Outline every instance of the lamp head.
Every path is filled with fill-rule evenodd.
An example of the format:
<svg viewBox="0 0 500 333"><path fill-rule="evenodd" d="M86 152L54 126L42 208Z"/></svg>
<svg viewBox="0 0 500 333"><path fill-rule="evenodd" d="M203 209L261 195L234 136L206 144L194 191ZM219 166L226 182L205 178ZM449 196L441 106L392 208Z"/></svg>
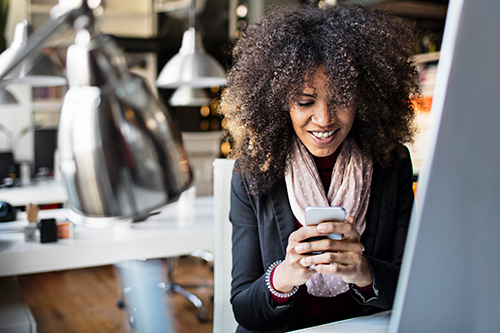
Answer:
<svg viewBox="0 0 500 333"><path fill-rule="evenodd" d="M191 183L192 175L182 143L180 132L174 127L168 111L154 96L143 79L128 72L124 56L111 38L103 35L91 36L82 31L77 34L76 43L68 48L67 69L69 89L64 98L60 121L58 143L61 172L68 188L70 208L85 215L107 217L115 216L128 217L143 215L176 199Z"/></svg>

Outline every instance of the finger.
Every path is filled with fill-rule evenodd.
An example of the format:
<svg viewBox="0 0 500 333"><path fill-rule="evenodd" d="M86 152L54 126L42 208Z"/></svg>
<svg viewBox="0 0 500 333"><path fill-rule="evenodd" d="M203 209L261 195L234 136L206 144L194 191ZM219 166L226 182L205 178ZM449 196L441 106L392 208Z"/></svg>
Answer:
<svg viewBox="0 0 500 333"><path fill-rule="evenodd" d="M289 264L285 259L276 269L275 274L273 280L274 282L282 285L284 284L289 286L292 285L300 285L306 282L314 273L308 268L304 267L299 264Z"/></svg>
<svg viewBox="0 0 500 333"><path fill-rule="evenodd" d="M319 240L310 241L298 243L294 248L294 249L298 254L305 255L315 252L335 251L336 246L335 245L334 240L326 239L321 239Z"/></svg>
<svg viewBox="0 0 500 333"><path fill-rule="evenodd" d="M348 252L326 252L322 253L308 256L305 256L300 259L300 264L304 267L308 267L312 265L325 264L335 264L355 266L360 264L361 259L361 255L356 253Z"/></svg>
<svg viewBox="0 0 500 333"><path fill-rule="evenodd" d="M353 224L342 222L324 222L317 226L318 231L323 235L332 235L328 238L335 239L351 239L359 242L359 234L356 228Z"/></svg>
<svg viewBox="0 0 500 333"><path fill-rule="evenodd" d="M348 239L359 240L360 236L358 231L356 225L354 217L350 216L347 216L344 224L343 225L339 225L338 227L344 229L343 235L344 235L343 239Z"/></svg>
<svg viewBox="0 0 500 333"><path fill-rule="evenodd" d="M289 243L293 242L294 243L299 243L304 241L310 238L319 236L323 235L318 230L316 226L304 226L299 229L291 234L289 238Z"/></svg>
<svg viewBox="0 0 500 333"><path fill-rule="evenodd" d="M304 255L309 254L315 252L339 252L352 253L358 256L362 255L363 249L363 245L355 240L334 240L327 238L317 240L298 243L294 245L293 250L300 255Z"/></svg>
<svg viewBox="0 0 500 333"><path fill-rule="evenodd" d="M324 254L328 256L324 259L326 264L327 263L334 263L344 265L351 265L355 266L359 264L361 260L361 254L354 252L336 252L334 253L328 252ZM323 261L323 258L319 259Z"/></svg>
<svg viewBox="0 0 500 333"><path fill-rule="evenodd" d="M323 235L327 235L332 233L347 234L351 232L354 226L354 225L349 223L343 222L324 222L317 225L318 232L319 232Z"/></svg>
<svg viewBox="0 0 500 333"><path fill-rule="evenodd" d="M352 265L334 264L336 263L332 264L319 264L315 265L315 271L321 273L332 275L334 274L339 275L342 277L346 276L350 276L354 274L355 270Z"/></svg>
<svg viewBox="0 0 500 333"><path fill-rule="evenodd" d="M328 264L321 263L323 264L313 264L309 266L306 266L311 270L312 270L316 273L322 273L331 275L335 274L340 275L347 274L351 274L352 268L350 268L350 266L334 263Z"/></svg>

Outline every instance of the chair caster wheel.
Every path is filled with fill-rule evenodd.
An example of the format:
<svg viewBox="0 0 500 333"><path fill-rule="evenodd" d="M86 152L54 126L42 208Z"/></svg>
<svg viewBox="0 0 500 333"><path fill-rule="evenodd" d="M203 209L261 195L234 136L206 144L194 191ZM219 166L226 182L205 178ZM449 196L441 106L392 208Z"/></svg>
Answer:
<svg viewBox="0 0 500 333"><path fill-rule="evenodd" d="M197 314L197 318L199 322L209 322L210 320L209 315L207 311L203 306L202 308L200 308Z"/></svg>
<svg viewBox="0 0 500 333"><path fill-rule="evenodd" d="M122 309L126 308L126 304L124 300L123 299L119 299L117 302L117 304L118 308Z"/></svg>

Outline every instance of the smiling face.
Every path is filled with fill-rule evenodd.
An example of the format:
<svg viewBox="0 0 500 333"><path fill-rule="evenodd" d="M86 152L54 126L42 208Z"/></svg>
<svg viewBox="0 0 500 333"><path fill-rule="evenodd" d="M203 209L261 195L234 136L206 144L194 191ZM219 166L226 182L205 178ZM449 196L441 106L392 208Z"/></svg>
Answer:
<svg viewBox="0 0 500 333"><path fill-rule="evenodd" d="M324 157L333 154L350 132L355 118L355 111L340 107L332 108L328 106L329 95L327 95L326 84L327 80L322 70L318 70L314 76L312 81L307 84L299 96L297 101L290 109L290 114L292 123L295 133L311 154L317 157Z"/></svg>

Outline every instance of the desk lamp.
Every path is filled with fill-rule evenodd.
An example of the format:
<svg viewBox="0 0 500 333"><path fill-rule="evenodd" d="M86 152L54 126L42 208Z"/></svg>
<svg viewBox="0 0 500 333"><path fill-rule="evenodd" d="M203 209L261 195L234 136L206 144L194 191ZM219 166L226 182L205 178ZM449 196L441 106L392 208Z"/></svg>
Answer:
<svg viewBox="0 0 500 333"><path fill-rule="evenodd" d="M59 30L71 24L76 33L75 42L68 48L66 69L69 88L64 98L59 122L58 143L61 173L68 189L70 209L82 215L93 217L114 217L125 218L147 216L152 210L176 200L183 191L188 188L192 180L192 175L182 143L180 132L174 127L168 111L155 97L143 79L130 73L124 56L113 40L97 31L96 19L103 11L99 0L61 0L51 11L51 19L31 35L24 46L16 50L10 63L0 68L0 83L21 61L39 50L42 45Z"/></svg>

